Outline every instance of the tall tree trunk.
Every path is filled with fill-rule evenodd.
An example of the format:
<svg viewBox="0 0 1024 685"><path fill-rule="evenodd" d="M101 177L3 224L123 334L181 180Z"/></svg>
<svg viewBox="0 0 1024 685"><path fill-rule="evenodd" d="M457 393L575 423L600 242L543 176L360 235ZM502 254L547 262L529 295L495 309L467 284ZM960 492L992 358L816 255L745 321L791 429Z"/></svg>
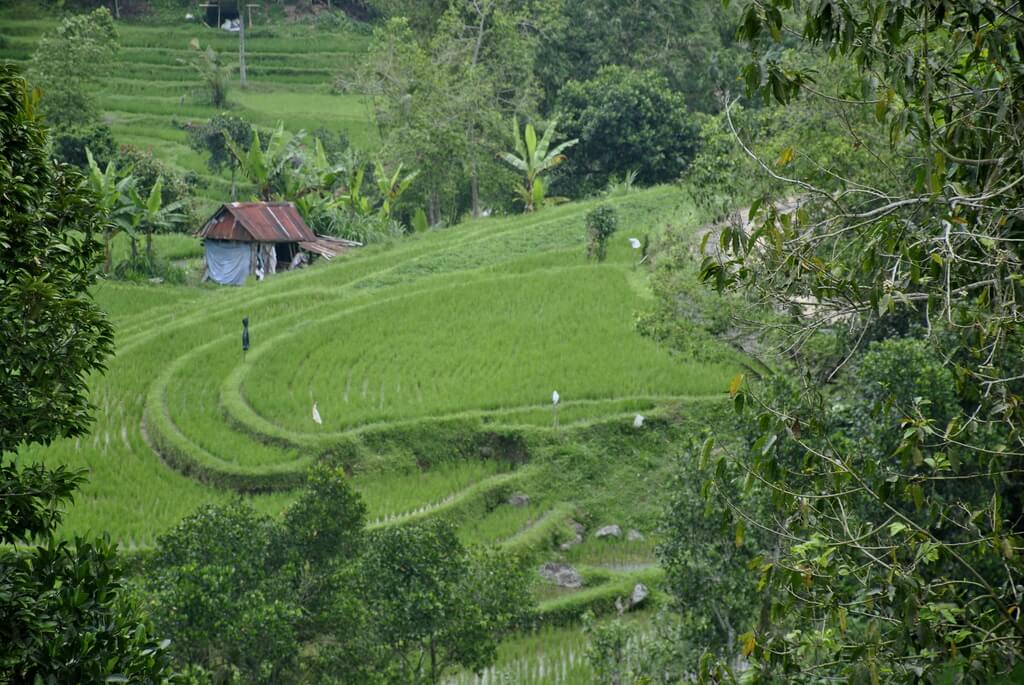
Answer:
<svg viewBox="0 0 1024 685"><path fill-rule="evenodd" d="M131 241L131 257L133 262L137 261L138 256L137 239L133 234L130 239Z"/></svg>
<svg viewBox="0 0 1024 685"><path fill-rule="evenodd" d="M231 167L231 187L230 192L232 201L237 201L236 175L237 165L233 164Z"/></svg>
<svg viewBox="0 0 1024 685"><path fill-rule="evenodd" d="M104 264L103 271L105 274L109 274L112 266L112 245L113 233L110 231L105 232L104 251Z"/></svg>
<svg viewBox="0 0 1024 685"><path fill-rule="evenodd" d="M146 253L147 257L151 260L153 259L153 235L152 231L146 232Z"/></svg>
<svg viewBox="0 0 1024 685"><path fill-rule="evenodd" d="M477 161L475 157L471 160L471 174L470 178L471 194L472 216L477 219L480 215L479 184Z"/></svg>
<svg viewBox="0 0 1024 685"><path fill-rule="evenodd" d="M428 201L428 216L431 226L437 225L439 223L438 210L438 201L436 188L432 188L430 191Z"/></svg>

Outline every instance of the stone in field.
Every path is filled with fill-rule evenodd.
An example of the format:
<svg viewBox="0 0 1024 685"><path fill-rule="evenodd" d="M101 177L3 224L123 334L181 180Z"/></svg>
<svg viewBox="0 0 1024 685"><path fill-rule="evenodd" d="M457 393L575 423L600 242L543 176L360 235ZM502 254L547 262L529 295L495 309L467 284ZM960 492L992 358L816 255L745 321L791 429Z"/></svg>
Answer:
<svg viewBox="0 0 1024 685"><path fill-rule="evenodd" d="M510 496L507 500L507 504L517 507L524 507L530 505L530 499L529 495L518 493Z"/></svg>
<svg viewBox="0 0 1024 685"><path fill-rule="evenodd" d="M631 529L627 532L626 539L629 541L639 541L644 539L644 535L635 529Z"/></svg>
<svg viewBox="0 0 1024 685"><path fill-rule="evenodd" d="M574 588L580 588L583 584L582 578L578 571L571 566L565 564L553 562L548 562L540 567L539 574L559 587Z"/></svg>
<svg viewBox="0 0 1024 685"><path fill-rule="evenodd" d="M632 592L628 597L620 597L616 599L615 604L616 610L620 615L631 610L644 602L649 595L649 591L647 587L641 583L637 583Z"/></svg>
<svg viewBox="0 0 1024 685"><path fill-rule="evenodd" d="M597 538L619 537L623 534L620 526L616 524L612 524L598 529L595 534Z"/></svg>

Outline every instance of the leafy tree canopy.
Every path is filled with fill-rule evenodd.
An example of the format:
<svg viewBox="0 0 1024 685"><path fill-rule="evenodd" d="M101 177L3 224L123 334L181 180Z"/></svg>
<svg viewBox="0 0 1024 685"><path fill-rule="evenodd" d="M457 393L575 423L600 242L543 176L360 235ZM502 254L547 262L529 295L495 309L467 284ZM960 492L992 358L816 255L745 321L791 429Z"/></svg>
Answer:
<svg viewBox="0 0 1024 685"><path fill-rule="evenodd" d="M69 16L53 31L41 39L30 63L28 77L33 86L42 90L43 96L41 112L49 124L60 125L90 124L96 121L98 114L94 96L89 91L109 66L118 48L116 27L108 9L100 7L89 14Z"/></svg>
<svg viewBox="0 0 1024 685"><path fill-rule="evenodd" d="M767 592L763 610L738 643L755 668L745 678L757 681L815 682L838 678L852 681L1017 682L1024 637L1020 608L1022 525L1021 473L1024 466L1024 329L1019 304L1024 294L1024 224L1019 211L1024 202L1024 107L1024 20L1019 3L934 0L913 3L860 1L802 3L798 16L789 0L758 0L743 7L740 33L755 57L743 71L748 87L792 109L804 98L824 98L844 111L869 111L904 165L890 165L881 153L874 168L851 176L827 164L810 176L786 167L802 146L773 161L747 151L759 167L802 198L795 211L756 200L753 228L725 227L705 260L704 276L722 288L737 288L781 314L764 340L790 352L787 377L732 387L737 408L748 418L744 445L723 450L710 462L708 494L725 493L738 481L771 501L771 511L736 507L737 518L769 536L753 566ZM853 63L860 73L853 81L824 82L781 45L798 34L832 58ZM835 352L822 375L814 362L825 340ZM704 675L729 680L728 663Z"/></svg>
<svg viewBox="0 0 1024 685"><path fill-rule="evenodd" d="M95 197L84 188L82 176L71 167L50 164L45 135L36 113L37 99L11 67L0 65L0 294L0 394L4 399L0 406L0 679L4 682L96 682L120 678L141 683L163 683L169 675L164 643L158 643L123 587L114 545L77 539L71 544L54 540L54 531L61 518L61 507L69 502L83 475L60 466L52 470L37 464L17 466L8 457L24 443L47 444L56 439L84 434L91 420L85 378L99 370L112 348L112 328L88 294L101 255L96 236L104 231L106 219Z"/></svg>
<svg viewBox="0 0 1024 685"><path fill-rule="evenodd" d="M621 177L630 171L636 171L638 183L650 184L676 180L693 157L698 145L698 128L688 113L683 97L669 89L667 80L652 71L641 71L621 66L609 66L601 69L593 79L581 82L571 80L560 90L557 107L564 135L579 140L562 171L564 175L560 184L570 194L581 195L603 188L613 177Z"/></svg>

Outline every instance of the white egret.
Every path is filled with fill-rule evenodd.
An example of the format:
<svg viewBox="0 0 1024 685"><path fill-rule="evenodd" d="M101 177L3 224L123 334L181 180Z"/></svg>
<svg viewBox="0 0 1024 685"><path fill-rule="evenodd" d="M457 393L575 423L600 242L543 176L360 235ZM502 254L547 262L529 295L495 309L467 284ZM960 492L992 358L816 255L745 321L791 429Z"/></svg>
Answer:
<svg viewBox="0 0 1024 685"><path fill-rule="evenodd" d="M643 246L639 239L632 237L628 239L631 247L634 249L639 249Z"/></svg>
<svg viewBox="0 0 1024 685"><path fill-rule="evenodd" d="M635 428L639 428L643 426L645 418L643 415L637 414L633 421L633 425Z"/></svg>
<svg viewBox="0 0 1024 685"><path fill-rule="evenodd" d="M555 390L552 394L552 401L553 405L558 405L558 404L560 400L560 396L557 390Z"/></svg>
<svg viewBox="0 0 1024 685"><path fill-rule="evenodd" d="M317 407L317 403L315 400L312 407L312 417L313 421L319 425L322 425L322 419Z"/></svg>

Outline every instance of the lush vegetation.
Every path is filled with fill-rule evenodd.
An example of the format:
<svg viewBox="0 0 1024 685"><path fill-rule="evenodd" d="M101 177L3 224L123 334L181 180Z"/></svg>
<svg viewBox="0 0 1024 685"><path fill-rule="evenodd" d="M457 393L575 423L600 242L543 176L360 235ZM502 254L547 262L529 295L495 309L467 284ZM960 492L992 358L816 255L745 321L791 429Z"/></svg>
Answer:
<svg viewBox="0 0 1024 685"><path fill-rule="evenodd" d="M1021 92L1024 21L1019 2L950 0L772 0L620 3L603 0L299 1L266 4L238 34L206 27L175 0L115 0L112 13L82 0L42 17L17 4L1 11L0 58L18 63L43 94L37 104L7 66L3 156L14 198L0 209L5 317L2 384L17 401L3 406L0 523L8 579L0 606L20 627L0 650L0 672L19 678L133 674L158 681L172 664L186 682L573 683L995 683L1020 681L1022 378ZM201 248L183 234L227 198L291 201L314 230L368 244L335 261L227 291L195 283ZM111 547L79 536L111 534L134 569L128 594ZM55 625L84 638L45 650ZM75 630L89 616L103 616L106 633ZM47 139L31 114L36 107L53 127Z"/></svg>
<svg viewBox="0 0 1024 685"><path fill-rule="evenodd" d="M7 682L93 682L111 679L150 683L161 682L171 673L165 642L156 637L138 605L125 590L115 547L107 540L58 541L54 534L84 477L84 470L22 462L15 454L22 444L46 445L59 438L68 439L87 433L92 412L85 380L88 373L100 371L113 346L111 325L88 295L101 254L95 235L103 228L104 214L75 169L51 163L46 154L46 137L35 110L38 100L10 67L0 66L0 158L9 161L0 173L5 199L0 215L0 242L4 247L0 262L0 348L4 353L0 382L4 401L0 413L0 613L0 678Z"/></svg>

